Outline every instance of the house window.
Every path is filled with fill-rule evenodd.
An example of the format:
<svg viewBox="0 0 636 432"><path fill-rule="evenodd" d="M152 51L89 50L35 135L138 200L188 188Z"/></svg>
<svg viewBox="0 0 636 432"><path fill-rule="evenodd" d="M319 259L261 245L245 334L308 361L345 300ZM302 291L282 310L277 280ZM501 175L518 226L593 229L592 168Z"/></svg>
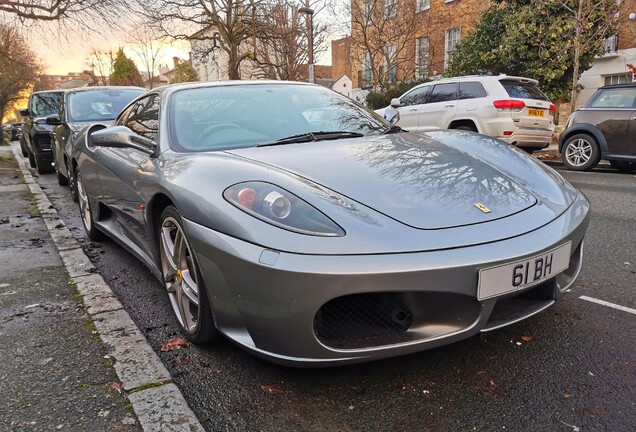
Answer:
<svg viewBox="0 0 636 432"><path fill-rule="evenodd" d="M607 53L616 53L618 50L618 36L616 35L606 38L604 42L604 52Z"/></svg>
<svg viewBox="0 0 636 432"><path fill-rule="evenodd" d="M423 36L415 39L415 78L420 79L427 78L428 76L429 45L429 36Z"/></svg>
<svg viewBox="0 0 636 432"><path fill-rule="evenodd" d="M385 55L384 70L386 70L386 82L390 83L395 82L397 78L396 75L396 44L392 44L385 47ZM388 57L389 64L387 64L387 59Z"/></svg>
<svg viewBox="0 0 636 432"><path fill-rule="evenodd" d="M457 27L447 30L445 33L445 51L444 66L447 67L451 60L452 60L456 45L460 40L461 31L461 27Z"/></svg>
<svg viewBox="0 0 636 432"><path fill-rule="evenodd" d="M626 74L607 75L603 77L604 79L604 85L608 85L621 84L632 83L633 79L631 74L624 73Z"/></svg>
<svg viewBox="0 0 636 432"><path fill-rule="evenodd" d="M416 0L416 7L415 12L421 12L430 9L430 0Z"/></svg>
<svg viewBox="0 0 636 432"><path fill-rule="evenodd" d="M387 19L395 17L397 13L397 0L385 0L384 9L385 7L385 19Z"/></svg>
<svg viewBox="0 0 636 432"><path fill-rule="evenodd" d="M373 23L373 4L370 2L364 2L362 6L363 6L362 12L363 14L362 18L363 20L363 25L369 25Z"/></svg>
<svg viewBox="0 0 636 432"><path fill-rule="evenodd" d="M373 84L373 79L371 65L371 57L369 51L364 51L362 58L362 81L361 88L370 88Z"/></svg>

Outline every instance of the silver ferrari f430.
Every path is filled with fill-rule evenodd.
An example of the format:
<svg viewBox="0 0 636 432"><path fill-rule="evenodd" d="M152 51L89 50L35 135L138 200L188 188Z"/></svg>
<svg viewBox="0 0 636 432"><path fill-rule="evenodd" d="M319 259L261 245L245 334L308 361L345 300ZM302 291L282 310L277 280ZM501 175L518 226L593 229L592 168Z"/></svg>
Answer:
<svg viewBox="0 0 636 432"><path fill-rule="evenodd" d="M583 244L589 216L589 201L554 170L506 143L473 132L442 130L424 133L406 132L329 89L304 83L231 81L167 86L143 94L126 107L112 126L94 124L83 131L74 143L72 164L82 219L90 239L105 233L136 255L160 280L185 335L195 343L206 343L222 335L257 355L275 362L298 366L331 365L367 361L425 350L518 322L545 309L570 290L581 268Z"/></svg>

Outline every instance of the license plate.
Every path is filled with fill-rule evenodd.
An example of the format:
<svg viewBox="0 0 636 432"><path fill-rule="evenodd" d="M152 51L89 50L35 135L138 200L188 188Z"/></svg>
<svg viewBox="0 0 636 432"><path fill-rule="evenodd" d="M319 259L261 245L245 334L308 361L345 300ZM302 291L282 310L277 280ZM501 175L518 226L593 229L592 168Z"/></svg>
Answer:
<svg viewBox="0 0 636 432"><path fill-rule="evenodd" d="M516 291L538 284L554 276L568 268L571 250L571 241L563 245L549 251L518 261L480 270L479 274L478 295L478 300L486 299Z"/></svg>
<svg viewBox="0 0 636 432"><path fill-rule="evenodd" d="M545 110L532 109L528 109L528 115L531 116L543 117L545 112Z"/></svg>

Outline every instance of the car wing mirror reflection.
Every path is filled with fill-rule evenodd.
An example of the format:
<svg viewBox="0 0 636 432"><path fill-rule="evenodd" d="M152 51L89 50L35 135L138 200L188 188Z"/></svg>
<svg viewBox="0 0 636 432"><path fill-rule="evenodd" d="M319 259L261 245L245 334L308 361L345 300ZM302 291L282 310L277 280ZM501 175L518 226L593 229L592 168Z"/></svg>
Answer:
<svg viewBox="0 0 636 432"><path fill-rule="evenodd" d="M400 114L398 110L392 107L387 107L384 113L384 118L389 124L393 126L394 125L400 120Z"/></svg>
<svg viewBox="0 0 636 432"><path fill-rule="evenodd" d="M152 156L155 153L156 143L150 139L134 133L128 128L124 126L116 126L99 130L91 134L91 141L93 145L97 146L117 148L132 148Z"/></svg>

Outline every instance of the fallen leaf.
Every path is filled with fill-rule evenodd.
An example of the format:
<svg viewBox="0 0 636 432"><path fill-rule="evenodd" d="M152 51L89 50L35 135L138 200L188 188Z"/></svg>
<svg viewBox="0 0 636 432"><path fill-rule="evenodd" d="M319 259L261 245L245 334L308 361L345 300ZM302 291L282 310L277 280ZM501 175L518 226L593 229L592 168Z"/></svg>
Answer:
<svg viewBox="0 0 636 432"><path fill-rule="evenodd" d="M283 390L274 385L262 385L260 386L262 390L268 393L277 393L284 394L287 392Z"/></svg>
<svg viewBox="0 0 636 432"><path fill-rule="evenodd" d="M485 369L484 371L480 371L476 374L480 375L486 373Z"/></svg>
<svg viewBox="0 0 636 432"><path fill-rule="evenodd" d="M112 382L111 384L110 382L110 387L115 390L119 393L121 393L126 383L125 382L123 383Z"/></svg>
<svg viewBox="0 0 636 432"><path fill-rule="evenodd" d="M173 361L172 365L176 367L177 366L182 366L187 364L190 362L190 358L186 358L181 361Z"/></svg>
<svg viewBox="0 0 636 432"><path fill-rule="evenodd" d="M527 342L533 339L532 338L531 336L530 336L522 336L521 339Z"/></svg>
<svg viewBox="0 0 636 432"><path fill-rule="evenodd" d="M168 340L161 348L161 352L173 351L181 349L183 346L187 344L187 341L182 338L178 337Z"/></svg>
<svg viewBox="0 0 636 432"><path fill-rule="evenodd" d="M573 395L567 394L565 394L564 397L567 398L571 397Z"/></svg>

